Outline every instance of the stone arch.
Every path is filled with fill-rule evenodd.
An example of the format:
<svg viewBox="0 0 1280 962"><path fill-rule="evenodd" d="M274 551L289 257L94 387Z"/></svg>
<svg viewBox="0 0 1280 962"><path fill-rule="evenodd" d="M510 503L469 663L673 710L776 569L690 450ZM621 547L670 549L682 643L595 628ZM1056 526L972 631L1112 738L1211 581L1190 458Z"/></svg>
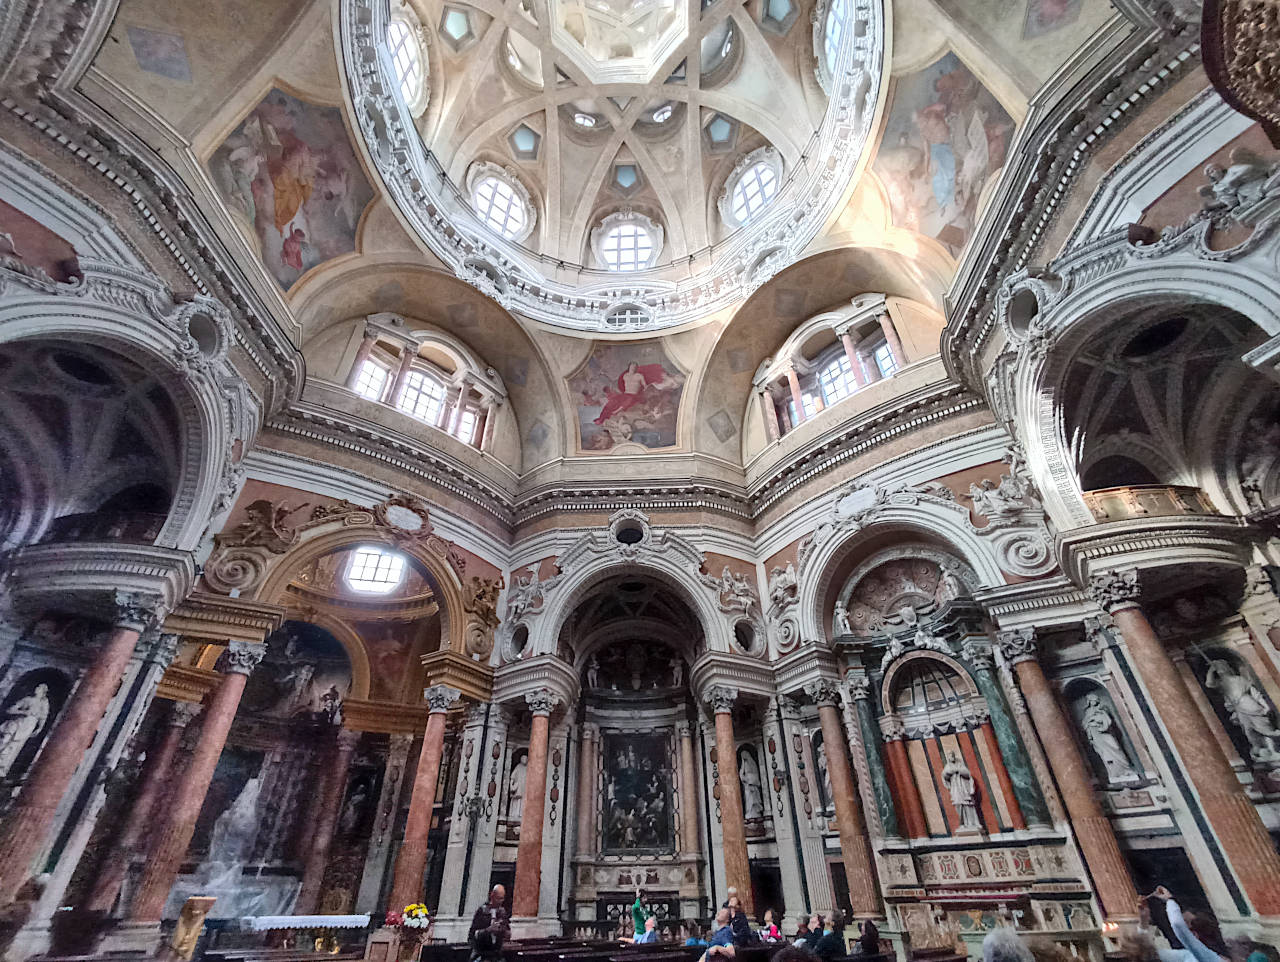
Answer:
<svg viewBox="0 0 1280 962"><path fill-rule="evenodd" d="M338 521L336 529L331 525L300 531L299 541L284 554L271 557L259 582L247 595L255 600L272 601L282 597L287 584L300 569L321 557L346 548L366 544L384 546L405 554L426 574L433 588L437 592L441 623L441 648L465 654L467 620L465 612L462 582L453 568L440 553L434 551L422 540L402 537L395 530L377 525L348 525ZM367 654L364 660L366 686L369 678ZM355 663L353 658L353 687Z"/></svg>
<svg viewBox="0 0 1280 962"><path fill-rule="evenodd" d="M886 669L880 687L881 707L885 714L897 714L893 699L901 676L908 668L918 668L923 662L932 661L941 663L958 676L965 685L966 690L960 693L964 699L985 703L985 699L972 676L970 669L961 661L949 655L935 651L911 651L892 662Z"/></svg>
<svg viewBox="0 0 1280 962"><path fill-rule="evenodd" d="M291 607L286 610L285 620L310 623L322 628L331 634L343 647L346 652L351 669L351 686L349 697L359 699L369 699L371 670L368 654L362 639L351 627L344 622L324 612L312 610L303 611L295 607Z"/></svg>

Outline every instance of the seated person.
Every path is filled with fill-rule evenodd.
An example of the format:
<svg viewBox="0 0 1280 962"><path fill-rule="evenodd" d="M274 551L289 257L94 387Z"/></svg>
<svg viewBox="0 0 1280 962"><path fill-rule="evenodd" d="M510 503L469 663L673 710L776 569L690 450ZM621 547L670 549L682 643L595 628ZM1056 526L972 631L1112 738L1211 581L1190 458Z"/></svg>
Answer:
<svg viewBox="0 0 1280 962"><path fill-rule="evenodd" d="M700 926L694 919L686 920L684 927L687 937L684 943L687 946L707 946L707 942L704 936Z"/></svg>
<svg viewBox="0 0 1280 962"><path fill-rule="evenodd" d="M880 953L878 927L870 920L866 920L858 924L859 937L854 945L853 954L862 955L874 955Z"/></svg>
<svg viewBox="0 0 1280 962"><path fill-rule="evenodd" d="M644 931L635 937L623 937L619 941L629 944L648 944L658 942L657 921L655 916L649 915L644 922Z"/></svg>
<svg viewBox="0 0 1280 962"><path fill-rule="evenodd" d="M840 912L836 910L823 928L822 936L813 947L814 953L821 959L831 959L846 956L847 949L843 935L844 925L843 918Z"/></svg>
<svg viewBox="0 0 1280 962"><path fill-rule="evenodd" d="M764 919L759 931L759 936L762 941L771 942L776 942L781 941L781 933L779 925L775 923L773 909L766 909L764 915Z"/></svg>
<svg viewBox="0 0 1280 962"><path fill-rule="evenodd" d="M733 959L735 952L732 929L730 923L730 910L722 907L716 914L711 938L707 950L701 957L700 962L709 962L714 957Z"/></svg>

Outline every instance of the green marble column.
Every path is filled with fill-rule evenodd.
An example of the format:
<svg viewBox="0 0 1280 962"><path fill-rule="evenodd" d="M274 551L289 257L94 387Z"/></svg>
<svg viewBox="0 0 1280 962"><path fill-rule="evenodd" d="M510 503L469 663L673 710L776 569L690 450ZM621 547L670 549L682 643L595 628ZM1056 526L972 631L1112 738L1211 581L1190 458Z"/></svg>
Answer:
<svg viewBox="0 0 1280 962"><path fill-rule="evenodd" d="M883 737L873 712L869 696L870 688L867 679L857 679L850 682L849 689L855 704L870 778L870 782L885 837L900 837L895 805L890 787L888 783L881 748Z"/></svg>
<svg viewBox="0 0 1280 962"><path fill-rule="evenodd" d="M994 677L991 651L988 646L970 641L964 645L963 655L973 670L973 677L988 706L992 728L994 732L1019 805L1029 825L1049 825L1051 819L1028 753L1019 733L998 680Z"/></svg>

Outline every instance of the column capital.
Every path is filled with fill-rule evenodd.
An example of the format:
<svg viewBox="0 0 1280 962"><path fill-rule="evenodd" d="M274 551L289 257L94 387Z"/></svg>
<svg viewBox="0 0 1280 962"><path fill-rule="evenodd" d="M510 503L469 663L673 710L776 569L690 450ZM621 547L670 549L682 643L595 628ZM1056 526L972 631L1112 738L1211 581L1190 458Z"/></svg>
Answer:
<svg viewBox="0 0 1280 962"><path fill-rule="evenodd" d="M1100 607L1109 613L1120 608L1136 606L1141 593L1141 586L1136 567L1098 572L1091 575L1085 590L1089 597Z"/></svg>
<svg viewBox="0 0 1280 962"><path fill-rule="evenodd" d="M254 643L239 641L231 641L222 657L222 670L224 674L241 674L249 677L265 655L266 648L265 644Z"/></svg>
<svg viewBox="0 0 1280 962"><path fill-rule="evenodd" d="M681 722L676 724L676 731L679 738L691 738L693 734L693 726L688 722Z"/></svg>
<svg viewBox="0 0 1280 962"><path fill-rule="evenodd" d="M464 726L468 728L478 727L483 725L489 712L490 705L486 702L478 702L467 706L465 710Z"/></svg>
<svg viewBox="0 0 1280 962"><path fill-rule="evenodd" d="M535 716L549 716L562 701L561 695L545 687L525 694L524 697L531 713Z"/></svg>
<svg viewBox="0 0 1280 962"><path fill-rule="evenodd" d="M202 711L202 704L194 702L174 701L169 711L168 723L172 728L186 728Z"/></svg>
<svg viewBox="0 0 1280 962"><path fill-rule="evenodd" d="M872 686L870 679L865 676L858 676L849 679L847 683L848 692L852 698L856 701L866 700L870 698Z"/></svg>
<svg viewBox="0 0 1280 962"><path fill-rule="evenodd" d="M989 671L993 663L991 646L988 641L971 638L963 643L961 653L965 660L969 662L975 669L981 672Z"/></svg>
<svg viewBox="0 0 1280 962"><path fill-rule="evenodd" d="M431 714L448 712L459 700L461 693L458 689L442 684L437 684L424 689L423 696Z"/></svg>
<svg viewBox="0 0 1280 962"><path fill-rule="evenodd" d="M163 598L159 595L141 591L117 589L112 591L109 600L110 612L109 617L114 627L143 632L154 626L165 613Z"/></svg>
<svg viewBox="0 0 1280 962"><path fill-rule="evenodd" d="M804 690L811 700L818 706L838 707L840 703L840 690L837 684L828 680L819 680L805 685Z"/></svg>
<svg viewBox="0 0 1280 962"><path fill-rule="evenodd" d="M1013 629L1002 630L997 633L997 643L1003 657L1012 666L1025 661L1035 661L1037 656L1037 646L1034 627L1021 627Z"/></svg>
<svg viewBox="0 0 1280 962"><path fill-rule="evenodd" d="M783 719L792 721L799 720L800 716L800 706L794 698L784 694L777 696L776 701L779 713Z"/></svg>
<svg viewBox="0 0 1280 962"><path fill-rule="evenodd" d="M182 635L174 632L157 632L149 639L150 643L145 652L144 658L166 669L170 666L176 657L181 643Z"/></svg>
<svg viewBox="0 0 1280 962"><path fill-rule="evenodd" d="M707 690L703 696L704 701L710 706L714 714L731 713L734 705L739 695L739 690L735 687L724 685L714 685Z"/></svg>
<svg viewBox="0 0 1280 962"><path fill-rule="evenodd" d="M881 717L879 723L883 740L887 742L905 739L906 735L905 723L895 714L889 714Z"/></svg>

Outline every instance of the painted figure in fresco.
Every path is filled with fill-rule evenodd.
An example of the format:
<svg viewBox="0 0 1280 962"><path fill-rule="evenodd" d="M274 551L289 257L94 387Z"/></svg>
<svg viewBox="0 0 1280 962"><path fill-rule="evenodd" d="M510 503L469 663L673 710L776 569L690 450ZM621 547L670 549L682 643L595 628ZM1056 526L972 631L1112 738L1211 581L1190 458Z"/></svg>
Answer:
<svg viewBox="0 0 1280 962"><path fill-rule="evenodd" d="M600 426L616 414L624 412L646 400L646 389L651 388L655 391L666 391L678 386L679 382L666 372L662 364L650 364L640 365L633 360L618 378L616 392L606 387L606 398L600 414L595 418L594 423Z"/></svg>
<svg viewBox="0 0 1280 962"><path fill-rule="evenodd" d="M51 707L48 697L48 686L42 683L37 685L33 692L17 700L8 708L0 722L0 779L6 776L29 741L43 729L48 719Z"/></svg>
<svg viewBox="0 0 1280 962"><path fill-rule="evenodd" d="M508 782L508 817L513 820L519 821L522 817L527 771L527 756L522 755L513 769Z"/></svg>
<svg viewBox="0 0 1280 962"><path fill-rule="evenodd" d="M749 820L764 817L763 794L758 767L754 758L749 752L743 752L740 756L740 779L744 812L744 817Z"/></svg>
<svg viewBox="0 0 1280 962"><path fill-rule="evenodd" d="M833 614L833 634L837 637L845 636L853 634L849 620L848 611L843 602L837 601Z"/></svg>
<svg viewBox="0 0 1280 962"><path fill-rule="evenodd" d="M1221 659L1213 659L1209 664L1205 679L1206 688L1219 690L1230 719L1243 733L1251 746L1253 761L1271 761L1277 758L1275 741L1280 735L1272 723L1272 710L1269 702L1256 685L1235 670L1231 664Z"/></svg>
<svg viewBox="0 0 1280 962"><path fill-rule="evenodd" d="M981 830L976 803L976 784L972 774L965 763L956 752L952 751L947 753L947 762L943 769L942 779L948 790L954 807L960 817L962 830Z"/></svg>
<svg viewBox="0 0 1280 962"><path fill-rule="evenodd" d="M1082 723L1091 747L1103 762L1109 781L1114 783L1137 778L1137 773L1132 766L1120 740L1115 731L1115 722L1110 712L1096 693L1091 693L1085 699L1082 715Z"/></svg>

